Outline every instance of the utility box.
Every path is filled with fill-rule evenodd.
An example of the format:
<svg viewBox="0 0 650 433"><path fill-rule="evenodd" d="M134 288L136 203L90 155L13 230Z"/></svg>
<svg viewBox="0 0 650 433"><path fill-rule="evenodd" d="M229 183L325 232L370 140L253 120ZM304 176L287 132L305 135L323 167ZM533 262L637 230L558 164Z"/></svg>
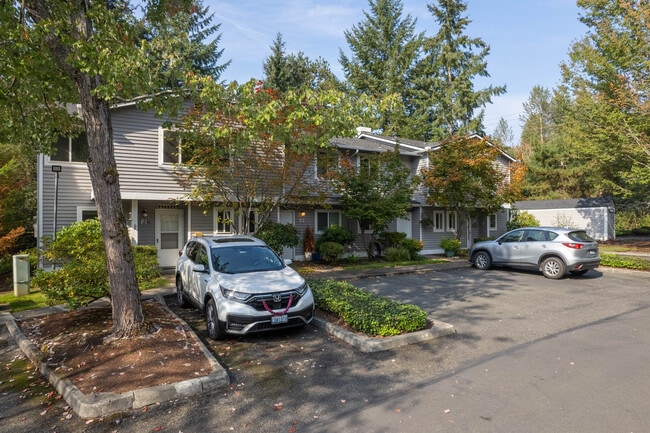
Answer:
<svg viewBox="0 0 650 433"><path fill-rule="evenodd" d="M17 297L29 294L30 268L29 255L13 255L13 279L14 295Z"/></svg>

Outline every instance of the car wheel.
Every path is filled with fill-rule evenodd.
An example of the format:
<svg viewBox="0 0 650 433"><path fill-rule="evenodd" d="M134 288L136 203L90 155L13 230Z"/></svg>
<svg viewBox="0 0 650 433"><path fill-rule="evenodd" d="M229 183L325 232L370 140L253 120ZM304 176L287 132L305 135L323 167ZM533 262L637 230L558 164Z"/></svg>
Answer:
<svg viewBox="0 0 650 433"><path fill-rule="evenodd" d="M210 339L216 340L220 340L225 338L226 334L222 328L219 323L215 301L213 299L209 299L206 305L205 310L206 323L207 327L207 332Z"/></svg>
<svg viewBox="0 0 650 433"><path fill-rule="evenodd" d="M485 270L490 269L492 261L491 257L489 253L485 251L478 251L474 256L473 261L475 268L481 270Z"/></svg>
<svg viewBox="0 0 650 433"><path fill-rule="evenodd" d="M176 280L176 296L179 307L184 308L188 306L188 303L183 292L184 292L183 287L182 279L180 275L177 275Z"/></svg>
<svg viewBox="0 0 650 433"><path fill-rule="evenodd" d="M581 270L574 270L569 272L573 275L574 275L578 276L586 274L589 271L584 269L583 269Z"/></svg>
<svg viewBox="0 0 650 433"><path fill-rule="evenodd" d="M556 257L549 257L542 262L542 270L543 274L546 278L555 279L559 279L563 277L565 273L565 266L562 260Z"/></svg>

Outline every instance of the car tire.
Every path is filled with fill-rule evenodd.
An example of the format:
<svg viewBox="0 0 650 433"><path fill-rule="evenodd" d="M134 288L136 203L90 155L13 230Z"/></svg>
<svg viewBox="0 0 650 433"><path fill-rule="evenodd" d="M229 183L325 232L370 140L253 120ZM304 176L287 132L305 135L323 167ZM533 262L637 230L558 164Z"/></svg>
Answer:
<svg viewBox="0 0 650 433"><path fill-rule="evenodd" d="M178 306L182 308L186 308L188 306L188 302L184 294L184 289L182 279L180 275L176 275L176 298Z"/></svg>
<svg viewBox="0 0 650 433"><path fill-rule="evenodd" d="M563 261L559 258L555 257L549 257L542 262L541 269L544 277L551 279L558 279L562 278L565 274L565 265Z"/></svg>
<svg viewBox="0 0 650 433"><path fill-rule="evenodd" d="M225 338L226 334L222 327L220 325L217 312L217 308L214 299L210 298L207 302L205 309L205 316L207 328L207 332L210 339L217 340L221 340Z"/></svg>
<svg viewBox="0 0 650 433"><path fill-rule="evenodd" d="M581 270L576 270L570 271L570 274L578 276L580 276L585 274L589 271L584 269L583 269Z"/></svg>
<svg viewBox="0 0 650 433"><path fill-rule="evenodd" d="M492 264L492 260L490 254L486 251L480 251L474 254L473 260L474 268L481 270L486 270L490 269Z"/></svg>

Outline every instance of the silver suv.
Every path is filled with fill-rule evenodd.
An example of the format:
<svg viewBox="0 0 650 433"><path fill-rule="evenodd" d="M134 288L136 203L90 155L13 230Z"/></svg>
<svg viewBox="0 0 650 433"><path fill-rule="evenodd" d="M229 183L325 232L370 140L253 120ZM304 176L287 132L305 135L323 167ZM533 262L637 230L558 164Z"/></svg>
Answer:
<svg viewBox="0 0 650 433"><path fill-rule="evenodd" d="M600 262L598 244L584 230L550 227L527 227L513 230L492 241L476 242L469 251L469 260L477 269L486 270L494 265L526 268L540 270L545 277L553 279L563 278L567 271L575 275L583 275L590 269L598 268Z"/></svg>
<svg viewBox="0 0 650 433"><path fill-rule="evenodd" d="M177 262L175 274L177 299L178 304L183 307L191 303L204 311L209 338L224 339L227 333L240 335L289 327L306 325L312 321L314 314L314 299L310 288L303 278L289 266L291 260L283 260L261 240L248 236L212 236L191 238L181 251Z"/></svg>

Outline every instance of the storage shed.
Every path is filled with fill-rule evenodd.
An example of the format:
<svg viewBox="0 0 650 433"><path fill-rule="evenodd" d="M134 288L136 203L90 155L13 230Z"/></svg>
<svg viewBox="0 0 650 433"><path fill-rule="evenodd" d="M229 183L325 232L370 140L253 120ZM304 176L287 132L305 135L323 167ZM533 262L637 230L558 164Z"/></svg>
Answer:
<svg viewBox="0 0 650 433"><path fill-rule="evenodd" d="M537 218L542 226L566 226L583 229L593 238L600 241L615 239L615 207L612 199L608 197L585 198L554 200L543 200L521 201L515 203L514 207L519 210L528 212Z"/></svg>

